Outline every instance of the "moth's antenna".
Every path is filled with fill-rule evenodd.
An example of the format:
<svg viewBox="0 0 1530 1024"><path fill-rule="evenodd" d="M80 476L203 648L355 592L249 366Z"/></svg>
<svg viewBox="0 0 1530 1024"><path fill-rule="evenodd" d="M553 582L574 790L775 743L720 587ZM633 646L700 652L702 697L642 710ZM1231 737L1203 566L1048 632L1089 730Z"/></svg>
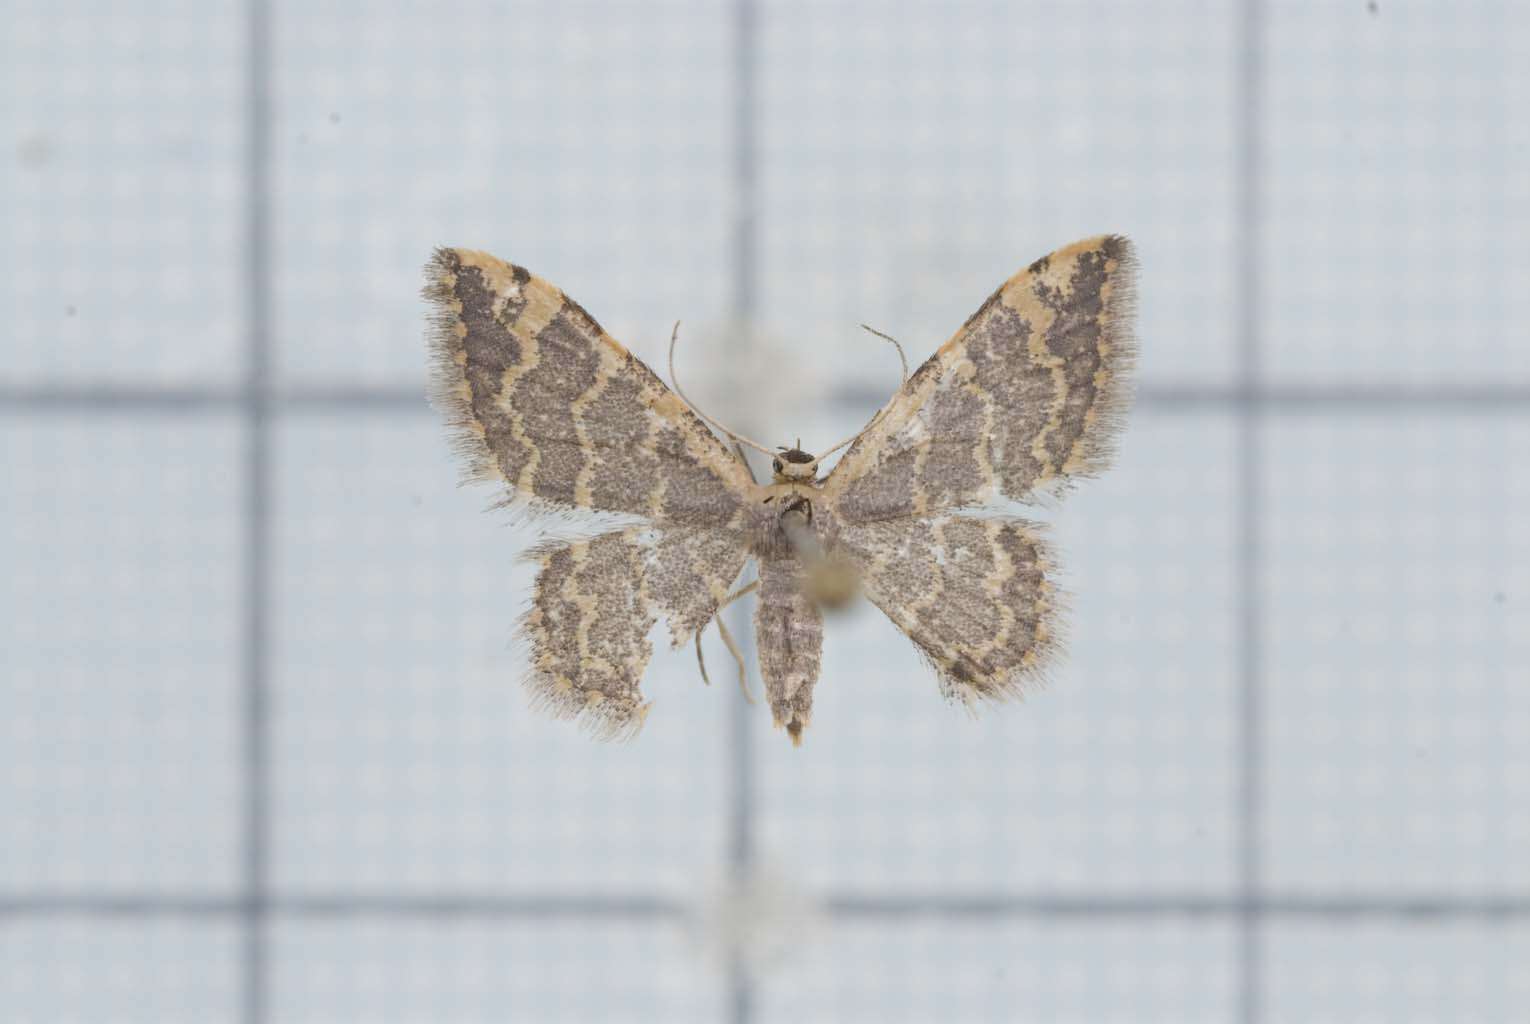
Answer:
<svg viewBox="0 0 1530 1024"><path fill-rule="evenodd" d="M901 366L901 374L900 387L908 381L908 367L906 357L900 343L890 336L862 322L859 326L870 333L891 343L897 351ZM854 442L878 423L887 411L884 407L857 433L836 444L819 455L819 459L825 458L842 448Z"/></svg>
<svg viewBox="0 0 1530 1024"><path fill-rule="evenodd" d="M908 380L908 366L905 354L899 342L890 336L862 322L859 326L870 333L891 343L896 349L900 359L902 377L900 381L900 386Z"/></svg>
<svg viewBox="0 0 1530 1024"><path fill-rule="evenodd" d="M746 445L773 459L774 454L771 450L729 429L703 412L683 391L679 384L675 371L674 354L681 322L677 320L672 331L668 356L669 370L672 384L677 395L702 419L736 442Z"/></svg>
<svg viewBox="0 0 1530 1024"><path fill-rule="evenodd" d="M885 407L876 413L868 423L856 433L837 443L817 456L817 459L822 460L842 448L860 439L860 437L873 428L887 412L887 408Z"/></svg>

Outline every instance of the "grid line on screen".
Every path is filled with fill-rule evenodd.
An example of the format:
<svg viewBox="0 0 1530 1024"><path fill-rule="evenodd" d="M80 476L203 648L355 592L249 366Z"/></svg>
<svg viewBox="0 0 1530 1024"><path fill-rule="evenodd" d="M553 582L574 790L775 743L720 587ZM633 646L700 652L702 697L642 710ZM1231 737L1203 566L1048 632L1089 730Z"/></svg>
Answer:
<svg viewBox="0 0 1530 1024"><path fill-rule="evenodd" d="M269 168L271 120L270 98L271 52L269 10L266 0L250 0L247 10L246 238L245 263L247 362L243 396L246 414L245 604L243 678L244 793L244 847L240 990L240 1019L247 1024L262 1024L267 1018L269 987L267 912L270 825L269 724L270 556L271 419L269 392L272 364L270 330L272 321Z"/></svg>
<svg viewBox="0 0 1530 1024"><path fill-rule="evenodd" d="M758 289L756 90L758 49L756 0L736 0L733 15L733 71L734 105L733 145L734 209L732 318L736 324L750 324L756 312ZM744 884L755 858L753 740L750 706L738 699L730 701L727 779L730 785L728 856L734 884ZM729 950L727 966L728 1015L737 1024L745 1024L754 1017L754 991L748 968L739 950ZM754 631L744 617L744 606L736 605L732 613L743 656L750 659L754 653Z"/></svg>
<svg viewBox="0 0 1530 1024"><path fill-rule="evenodd" d="M945 894L830 892L817 901L832 916L859 919L933 918L980 922L1011 917L1049 919L1089 918L1108 919L1170 917L1232 919L1244 914L1295 920L1390 920L1422 922L1459 920L1506 924L1530 918L1530 897L1511 893L1477 896L1449 892L1364 895L1342 892L1265 893L1251 900L1191 892L1100 895L986 893L964 897ZM298 918L360 917L521 919L540 918L676 921L692 912L689 904L652 894L538 895L472 891L435 895L310 894L306 896L266 895L259 909L268 916ZM249 914L251 901L206 894L80 892L71 894L8 895L0 898L0 917L177 917L223 919Z"/></svg>
<svg viewBox="0 0 1530 1024"><path fill-rule="evenodd" d="M1238 441L1234 448L1237 460L1237 597L1236 640L1239 683L1237 692L1238 784L1235 789L1237 833L1237 883L1243 908L1239 915L1237 974L1237 1019L1244 1024L1258 1024L1264 1017L1262 982L1264 971L1263 919L1257 900L1261 891L1263 766L1262 680L1260 670L1260 504L1262 408L1251 399L1260 387L1259 268L1261 241L1260 174L1263 100L1263 21L1262 0L1246 0L1240 5L1239 102L1232 107L1236 113L1238 225L1236 296L1238 347L1237 373L1243 394L1237 409Z"/></svg>
<svg viewBox="0 0 1530 1024"><path fill-rule="evenodd" d="M1262 416L1387 416L1402 413L1499 414L1530 409L1530 388L1513 385L1423 387L1405 384L1366 387L1344 384L1325 387L1312 384L1207 385L1159 382L1137 389L1132 405L1154 412L1191 412L1204 409L1255 410ZM32 386L0 386L0 413L31 416L96 414L117 415L138 412L185 414L218 414L243 407L244 393L216 387ZM377 410L400 417L437 415L425 401L423 388L313 387L290 386L267 388L264 405L277 413ZM854 412L885 396L847 389L830 396L831 405Z"/></svg>

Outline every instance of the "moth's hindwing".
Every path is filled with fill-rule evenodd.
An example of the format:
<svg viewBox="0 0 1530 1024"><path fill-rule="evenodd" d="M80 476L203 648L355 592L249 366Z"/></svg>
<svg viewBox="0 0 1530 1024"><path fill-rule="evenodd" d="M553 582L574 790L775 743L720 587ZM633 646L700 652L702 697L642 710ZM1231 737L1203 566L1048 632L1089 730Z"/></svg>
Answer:
<svg viewBox="0 0 1530 1024"><path fill-rule="evenodd" d="M632 735L640 728L648 708L638 690L652 650L647 635L657 617L644 594L647 555L635 528L568 544L543 546L530 555L540 563L531 606L521 622L532 663L528 685L534 701L560 717L580 717L604 735Z"/></svg>
<svg viewBox="0 0 1530 1024"><path fill-rule="evenodd" d="M931 518L891 520L843 527L839 541L860 569L864 592L917 646L939 673L942 689L948 696L966 702L1016 696L1041 679L1056 646L1059 595L1047 576L1051 560L1034 524L1011 518L950 515Z"/></svg>
<svg viewBox="0 0 1530 1024"><path fill-rule="evenodd" d="M655 530L636 527L568 543L548 542L528 555L541 566L534 585L532 605L520 623L533 668L528 682L534 702L562 717L579 717L604 735L633 735L641 726L649 707L639 689L652 649L647 635L660 613L669 620L675 646L691 639L708 622L743 566L748 553L737 538L703 530Z"/></svg>
<svg viewBox="0 0 1530 1024"><path fill-rule="evenodd" d="M1022 500L1044 485L1060 485L1072 477L1096 473L1106 466L1127 405L1129 377L1136 351L1133 330L1135 260L1129 242L1118 235L1082 241L1038 260L1006 282L900 389L871 428L857 440L835 468L825 488L842 518L853 523L923 515L983 502L996 493Z"/></svg>

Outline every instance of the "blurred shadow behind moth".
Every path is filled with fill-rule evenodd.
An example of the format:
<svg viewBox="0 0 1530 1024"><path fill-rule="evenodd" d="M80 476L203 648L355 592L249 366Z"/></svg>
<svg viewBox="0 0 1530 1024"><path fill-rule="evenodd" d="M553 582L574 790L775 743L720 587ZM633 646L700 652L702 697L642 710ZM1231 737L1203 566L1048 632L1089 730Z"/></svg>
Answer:
<svg viewBox="0 0 1530 1024"><path fill-rule="evenodd" d="M694 641L704 677L700 634L716 620L748 692L742 659L718 612L753 591L759 669L774 721L798 744L810 718L823 638L823 610L863 594L903 631L932 668L946 697L968 704L1017 696L1040 681L1058 646L1058 595L1048 577L1053 561L1037 525L994 508L998 498L1031 502L1107 467L1127 406L1133 361L1134 259L1130 242L1118 235L1080 241L1032 263L1001 286L897 391L858 433L815 455L796 447L766 448L709 418L606 333L578 303L521 267L467 249L438 249L426 269L434 362L433 400L446 418L471 480L494 481L505 490L503 505L548 524L595 512L628 524L577 539L546 540L527 554L540 566L521 628L531 662L527 682L535 703L562 717L580 718L605 736L633 735L649 711L639 685L652 651L647 634L662 615L675 648ZM743 454L746 445L771 459L772 481L757 483ZM825 477L818 463L841 448L848 449ZM744 588L736 584L752 558L758 579Z"/></svg>

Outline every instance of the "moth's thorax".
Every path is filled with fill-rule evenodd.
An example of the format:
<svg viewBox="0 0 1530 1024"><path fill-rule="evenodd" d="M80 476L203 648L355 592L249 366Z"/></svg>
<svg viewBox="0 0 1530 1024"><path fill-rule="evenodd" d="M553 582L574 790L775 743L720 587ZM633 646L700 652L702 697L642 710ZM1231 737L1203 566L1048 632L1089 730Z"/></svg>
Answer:
<svg viewBox="0 0 1530 1024"><path fill-rule="evenodd" d="M792 558L795 550L791 537L794 533L799 539L816 531L821 491L814 482L778 482L759 488L753 523L753 547L761 556Z"/></svg>
<svg viewBox="0 0 1530 1024"><path fill-rule="evenodd" d="M778 514L796 499L802 499L814 505L819 505L822 492L822 481L814 480L779 481L761 486L757 492L761 500L760 504L766 506L776 506L772 511Z"/></svg>
<svg viewBox="0 0 1530 1024"><path fill-rule="evenodd" d="M784 449L773 460L772 466L774 482L778 484L787 483L813 483L817 481L818 467L818 458L798 448Z"/></svg>
<svg viewBox="0 0 1530 1024"><path fill-rule="evenodd" d="M838 549L839 526L819 487L812 484L777 484L764 487L753 550L757 557L792 566L793 578L816 607L839 608L848 603L860 589L857 572Z"/></svg>

